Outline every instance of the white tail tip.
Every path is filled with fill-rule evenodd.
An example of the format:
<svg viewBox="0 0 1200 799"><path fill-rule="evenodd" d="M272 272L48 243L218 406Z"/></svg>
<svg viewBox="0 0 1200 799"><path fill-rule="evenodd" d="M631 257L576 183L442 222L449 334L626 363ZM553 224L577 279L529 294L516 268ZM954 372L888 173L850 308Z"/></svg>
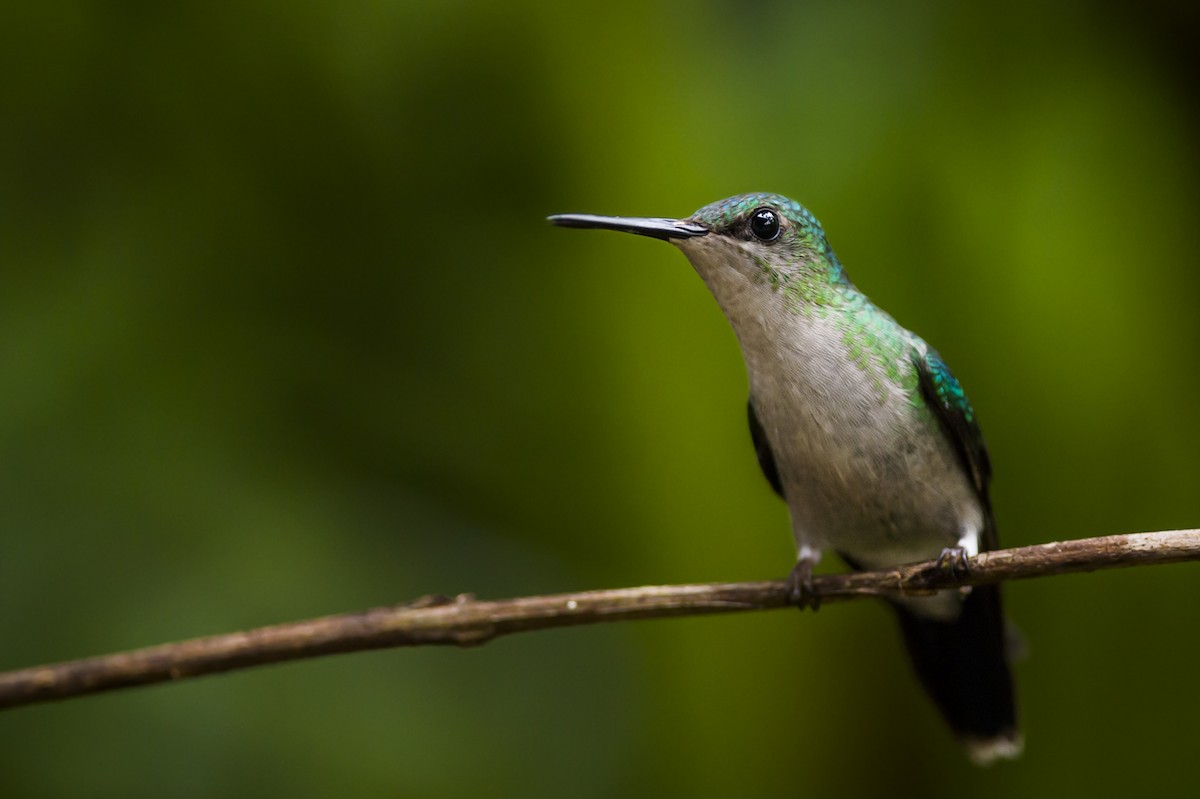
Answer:
<svg viewBox="0 0 1200 799"><path fill-rule="evenodd" d="M1015 759L1022 753L1024 744L1022 736L1018 733L1013 732L990 739L981 739L969 738L962 740L968 756L975 765L987 766L1000 759Z"/></svg>

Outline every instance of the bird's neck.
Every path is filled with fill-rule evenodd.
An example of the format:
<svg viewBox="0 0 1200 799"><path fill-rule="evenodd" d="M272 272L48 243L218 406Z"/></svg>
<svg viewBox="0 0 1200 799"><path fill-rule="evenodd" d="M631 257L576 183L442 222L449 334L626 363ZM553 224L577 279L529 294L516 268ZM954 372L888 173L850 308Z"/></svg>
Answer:
<svg viewBox="0 0 1200 799"><path fill-rule="evenodd" d="M832 276L827 264L800 262L780 267L750 258L729 245L721 242L711 246L682 248L728 318L741 346L752 384L785 380L797 390L803 390L806 383L827 383L833 376L861 384L874 395L887 396L890 386L906 388L911 378L908 360L909 336L888 314L880 309L842 275L840 265Z"/></svg>

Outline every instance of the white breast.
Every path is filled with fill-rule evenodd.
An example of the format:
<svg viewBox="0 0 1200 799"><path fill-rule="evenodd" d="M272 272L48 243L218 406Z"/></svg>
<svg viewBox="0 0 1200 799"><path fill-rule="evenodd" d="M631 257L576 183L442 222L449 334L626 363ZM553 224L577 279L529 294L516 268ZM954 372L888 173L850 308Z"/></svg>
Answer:
<svg viewBox="0 0 1200 799"><path fill-rule="evenodd" d="M977 539L983 527L983 510L954 449L936 418L912 392L888 378L882 362L853 357L846 342L847 316L837 310L798 309L764 279L754 262L733 265L739 244L708 235L681 245L727 316L741 344L757 414L771 447L791 514L797 545L814 550L833 548L867 568L936 557L946 547ZM905 353L900 370L914 369ZM912 346L922 346L913 335Z"/></svg>

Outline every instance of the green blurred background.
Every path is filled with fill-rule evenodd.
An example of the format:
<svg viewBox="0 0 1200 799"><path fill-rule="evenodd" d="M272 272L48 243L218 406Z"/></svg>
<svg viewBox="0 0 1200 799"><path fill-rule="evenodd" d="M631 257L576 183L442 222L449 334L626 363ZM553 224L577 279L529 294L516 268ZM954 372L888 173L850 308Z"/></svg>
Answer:
<svg viewBox="0 0 1200 799"><path fill-rule="evenodd" d="M794 195L817 213L857 284L941 350L972 394L991 447L1001 539L1009 544L1200 525L1198 174L1200 17L1189 2L975 4L394 2L330 3L8 3L0 25L0 670L461 590L492 597L638 584L782 577L794 557L785 511L759 474L744 425L745 375L732 333L683 257L647 239L552 229L543 216L566 211L680 216L724 195L763 189ZM981 772L968 765L911 677L888 612L875 602L838 605L805 617L789 612L579 628L503 639L479 650L400 650L346 656L0 713L0 790L7 796L218 796L573 797L880 795L915 786L928 796L1170 791L1199 741L1197 567L1181 565L1012 584L1008 604L1030 646L1017 672L1028 748L1023 760Z"/></svg>

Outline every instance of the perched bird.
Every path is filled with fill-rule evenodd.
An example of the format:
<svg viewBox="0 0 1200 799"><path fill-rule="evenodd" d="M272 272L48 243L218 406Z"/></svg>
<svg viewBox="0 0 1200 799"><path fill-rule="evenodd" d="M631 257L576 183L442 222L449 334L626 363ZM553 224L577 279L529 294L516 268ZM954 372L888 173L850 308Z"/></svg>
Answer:
<svg viewBox="0 0 1200 799"><path fill-rule="evenodd" d="M851 283L817 219L799 203L774 193L739 195L707 205L686 219L638 218L564 214L548 218L559 226L618 230L668 241L683 251L726 315L740 343L750 381L749 427L765 479L788 505L799 558L788 579L797 604L812 603L812 570L824 550L833 549L854 569L875 569L938 558L959 566L976 553L998 547L989 493L990 463L974 412L961 387L937 352L875 305ZM891 600L918 676L973 760L983 763L1020 754L1021 747L998 585L921 597L898 597Z"/></svg>

